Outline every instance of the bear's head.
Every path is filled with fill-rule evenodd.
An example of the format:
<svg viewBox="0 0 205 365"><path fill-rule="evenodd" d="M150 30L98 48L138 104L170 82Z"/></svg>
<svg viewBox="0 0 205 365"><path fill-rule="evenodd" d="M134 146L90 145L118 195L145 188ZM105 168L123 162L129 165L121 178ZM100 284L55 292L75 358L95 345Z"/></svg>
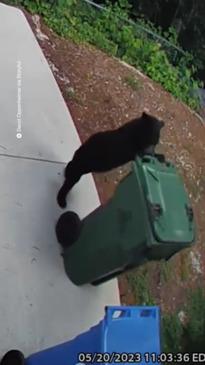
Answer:
<svg viewBox="0 0 205 365"><path fill-rule="evenodd" d="M138 132L141 140L142 150L146 149L150 147L154 147L159 143L160 137L160 132L162 128L163 128L165 124L163 121L156 118L150 115L145 112L144 111L142 115L139 119L138 124L139 129Z"/></svg>

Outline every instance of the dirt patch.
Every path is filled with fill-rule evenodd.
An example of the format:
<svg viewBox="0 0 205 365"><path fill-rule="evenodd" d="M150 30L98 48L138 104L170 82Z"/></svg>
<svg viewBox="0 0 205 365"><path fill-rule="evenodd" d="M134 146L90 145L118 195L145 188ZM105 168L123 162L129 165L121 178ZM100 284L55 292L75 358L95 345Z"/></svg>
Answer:
<svg viewBox="0 0 205 365"><path fill-rule="evenodd" d="M58 37L41 22L40 29L37 19L26 14L28 20L46 57L72 116L82 141L86 140L90 135L96 132L117 127L134 117L140 116L143 110L147 111L165 121L166 125L162 133L162 140L158 150L163 153L176 164L184 179L194 210L198 228L198 240L191 250L186 250L172 258L166 268L160 263L149 264L149 286L152 294L165 311L173 311L183 303L187 288L203 285L205 274L205 252L204 248L205 236L205 161L204 157L205 151L205 129L201 120L186 106L179 102L156 83L136 70L110 57L90 46L78 45L70 41ZM94 175L101 202L105 203L112 195L120 179L128 173L129 164L109 173ZM125 275L119 279L122 304L134 304L135 300Z"/></svg>

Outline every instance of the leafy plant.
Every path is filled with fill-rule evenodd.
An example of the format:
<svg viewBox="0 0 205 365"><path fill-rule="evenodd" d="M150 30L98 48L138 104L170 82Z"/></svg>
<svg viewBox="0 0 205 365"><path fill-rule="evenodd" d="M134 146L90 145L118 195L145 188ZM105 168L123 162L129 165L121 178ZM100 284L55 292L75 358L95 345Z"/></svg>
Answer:
<svg viewBox="0 0 205 365"><path fill-rule="evenodd" d="M196 109L199 107L199 100L196 95L195 90L202 86L194 77L197 70L194 64L192 55L180 49L176 32L173 27L163 33L160 27L156 28L151 22L140 19L135 24L130 17L130 12L131 8L128 0L119 0L113 3L106 1L106 10L101 10L95 8L81 0L56 0L52 4L48 1L42 0L10 0L7 2L17 5L22 5L28 10L33 13L37 13L43 17L47 25L55 31L60 36L73 39L76 42L86 42L96 46L107 53L120 58L141 70L154 80L158 82L168 91L180 100L188 104L191 108Z"/></svg>

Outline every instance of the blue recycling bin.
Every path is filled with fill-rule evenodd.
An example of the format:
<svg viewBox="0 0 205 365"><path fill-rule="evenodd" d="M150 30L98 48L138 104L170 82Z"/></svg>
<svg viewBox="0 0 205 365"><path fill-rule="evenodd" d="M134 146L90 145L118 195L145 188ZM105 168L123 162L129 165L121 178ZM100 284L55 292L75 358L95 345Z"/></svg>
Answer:
<svg viewBox="0 0 205 365"><path fill-rule="evenodd" d="M151 307L143 306L134 307L130 306L117 306L113 307L106 307L104 319L97 325L93 327L87 332L80 335L68 342L32 355L26 361L26 365L84 365L90 363L95 365L104 364L142 364L152 364L156 363L156 359L151 359L151 353L160 354L161 347L160 337L160 308L155 306Z"/></svg>

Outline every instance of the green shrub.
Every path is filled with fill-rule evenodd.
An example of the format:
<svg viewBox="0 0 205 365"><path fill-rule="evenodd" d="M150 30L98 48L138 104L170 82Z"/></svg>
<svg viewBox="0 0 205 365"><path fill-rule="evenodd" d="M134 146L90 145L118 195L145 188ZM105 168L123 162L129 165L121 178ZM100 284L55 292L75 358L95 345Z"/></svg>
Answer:
<svg viewBox="0 0 205 365"><path fill-rule="evenodd" d="M9 3L22 5L28 10L40 14L44 19L47 25L53 29L57 34L63 37L69 37L78 42L86 42L92 44L111 55L116 56L122 59L145 73L154 80L158 82L168 91L180 100L186 103L192 108L197 109L199 105L199 100L195 95L194 90L202 85L193 78L196 70L193 66L193 56L187 53L177 51L179 47L175 30L171 28L163 35L160 28L156 29L153 24L142 19L135 24L129 19L130 6L127 0L119 0L113 4L107 1L106 10L102 11L89 5L82 0L58 0L52 5L47 1L40 0L36 1L32 0L10 0Z"/></svg>

